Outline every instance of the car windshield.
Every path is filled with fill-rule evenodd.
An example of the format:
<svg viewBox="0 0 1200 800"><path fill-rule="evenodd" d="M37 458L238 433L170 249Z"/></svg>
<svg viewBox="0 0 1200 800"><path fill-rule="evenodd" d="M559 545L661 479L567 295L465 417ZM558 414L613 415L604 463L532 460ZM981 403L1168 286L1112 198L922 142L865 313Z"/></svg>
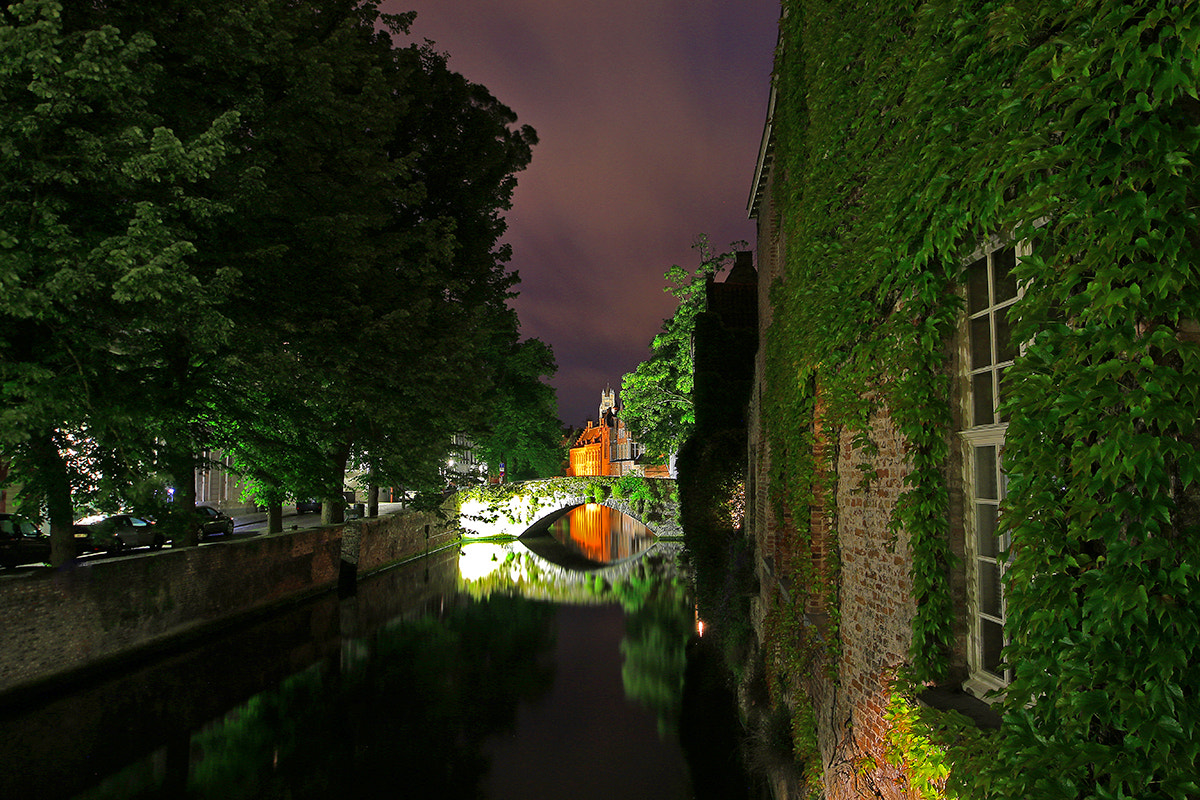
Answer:
<svg viewBox="0 0 1200 800"><path fill-rule="evenodd" d="M0 532L7 537L18 535L32 536L37 534L37 527L32 522L21 520L5 519L0 521Z"/></svg>

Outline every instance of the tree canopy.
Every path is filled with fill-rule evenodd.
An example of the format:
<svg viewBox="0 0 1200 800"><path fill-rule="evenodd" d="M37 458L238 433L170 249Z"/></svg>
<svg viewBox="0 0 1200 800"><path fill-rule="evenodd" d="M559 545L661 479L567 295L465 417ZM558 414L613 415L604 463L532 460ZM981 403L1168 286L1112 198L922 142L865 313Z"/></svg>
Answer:
<svg viewBox="0 0 1200 800"><path fill-rule="evenodd" d="M148 502L147 485L177 486L183 510L195 501L192 474L214 447L232 454L261 502L315 492L338 497L351 452L368 464L373 480L431 486L454 433L487 431L495 394L525 349L553 358L545 344L519 343L517 318L507 306L517 280L501 237L518 172L529 163L536 134L484 88L451 71L430 44L401 44L415 15L384 15L375 0L319 0L310 3L240 2L147 4L126 0L66 7L54 0L23 0L0 12L0 283L5 301L0 311L0 455L12 464L9 480L23 486L22 509L44 509L64 543L75 505L89 501L112 507Z"/></svg>
<svg viewBox="0 0 1200 800"><path fill-rule="evenodd" d="M675 264L664 274L670 285L664 290L679 299L674 315L663 321L662 328L652 341L650 358L640 363L634 371L623 376L621 394L624 418L635 438L645 446L648 453L661 458L677 451L694 428L692 339L697 315L704 310L706 280L720 274L736 258L736 244L726 253L714 253L705 235L699 235L693 246L701 261L693 272Z"/></svg>
<svg viewBox="0 0 1200 800"><path fill-rule="evenodd" d="M490 405L489 424L476 441L478 454L487 463L492 474L498 473L502 464L508 479L522 480L549 477L561 474L567 451L565 436L556 415L556 398L554 389L542 381L543 376L550 377L558 370L550 347L537 339L518 341L513 336L509 343L509 351L501 360L505 368L498 377L494 399Z"/></svg>

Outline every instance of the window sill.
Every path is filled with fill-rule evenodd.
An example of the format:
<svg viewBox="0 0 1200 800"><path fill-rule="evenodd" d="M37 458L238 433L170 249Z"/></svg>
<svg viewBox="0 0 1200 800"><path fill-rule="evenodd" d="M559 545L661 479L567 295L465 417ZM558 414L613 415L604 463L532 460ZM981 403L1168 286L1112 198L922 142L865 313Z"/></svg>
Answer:
<svg viewBox="0 0 1200 800"><path fill-rule="evenodd" d="M990 680L978 674L974 674L962 683L962 689L982 702L991 705L1001 700L1007 688L1007 684L994 680Z"/></svg>
<svg viewBox="0 0 1200 800"><path fill-rule="evenodd" d="M1001 723L1001 717L988 703L956 686L936 686L927 688L917 695L917 701L923 706L942 711L956 711L971 720L980 730L999 730Z"/></svg>

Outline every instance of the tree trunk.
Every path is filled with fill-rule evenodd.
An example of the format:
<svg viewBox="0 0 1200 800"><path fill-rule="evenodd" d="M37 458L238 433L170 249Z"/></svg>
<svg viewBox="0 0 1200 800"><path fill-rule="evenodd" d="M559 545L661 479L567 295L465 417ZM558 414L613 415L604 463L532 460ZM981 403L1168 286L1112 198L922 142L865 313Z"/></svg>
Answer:
<svg viewBox="0 0 1200 800"><path fill-rule="evenodd" d="M346 464L349 457L350 443L346 442L329 454L331 469L331 483L322 504L322 524L339 524L344 522L345 500L341 492L344 482Z"/></svg>
<svg viewBox="0 0 1200 800"><path fill-rule="evenodd" d="M369 484L367 507L367 516L373 518L378 516L379 510L379 486L373 482Z"/></svg>
<svg viewBox="0 0 1200 800"><path fill-rule="evenodd" d="M195 478L196 460L190 449L183 450L170 447L167 453L167 464L172 477L175 491L171 505L171 512L164 521L168 523L168 530L162 533L163 537L172 539L172 547L190 547L198 545L199 527L195 524L196 490Z"/></svg>
<svg viewBox="0 0 1200 800"><path fill-rule="evenodd" d="M283 514L283 505L282 501L273 499L267 503L267 518L268 524L267 533L269 534L282 532L283 528L282 518Z"/></svg>
<svg viewBox="0 0 1200 800"><path fill-rule="evenodd" d="M30 439L30 448L44 481L46 510L49 518L51 537L51 566L59 567L77 556L73 527L73 508L69 478L66 464L57 446L53 431L44 431Z"/></svg>

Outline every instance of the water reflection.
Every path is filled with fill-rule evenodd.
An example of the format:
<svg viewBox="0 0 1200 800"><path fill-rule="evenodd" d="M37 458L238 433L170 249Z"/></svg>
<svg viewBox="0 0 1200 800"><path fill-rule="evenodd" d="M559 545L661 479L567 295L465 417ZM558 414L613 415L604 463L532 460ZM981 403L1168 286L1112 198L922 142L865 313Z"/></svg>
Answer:
<svg viewBox="0 0 1200 800"><path fill-rule="evenodd" d="M459 552L453 549L362 582L355 597L325 596L132 669L41 701L0 710L0 797L112 799L426 796L458 798L693 796L679 729L692 618L686 578L671 560L651 555L619 581L590 583L586 601L552 602L522 596L532 584L520 583L484 592L461 579Z"/></svg>
<svg viewBox="0 0 1200 800"><path fill-rule="evenodd" d="M654 540L654 534L646 525L614 509L598 504L588 504L575 507L549 527L549 534L573 552L595 563L606 564L622 561L646 550Z"/></svg>
<svg viewBox="0 0 1200 800"><path fill-rule="evenodd" d="M490 766L480 751L489 738L514 726L518 707L542 697L554 683L552 606L498 596L484 603L454 604L435 614L383 628L369 641L370 657L360 659L353 669L338 674L327 665L312 667L259 696L192 738L193 766L187 793L204 798L413 796L475 798Z"/></svg>

